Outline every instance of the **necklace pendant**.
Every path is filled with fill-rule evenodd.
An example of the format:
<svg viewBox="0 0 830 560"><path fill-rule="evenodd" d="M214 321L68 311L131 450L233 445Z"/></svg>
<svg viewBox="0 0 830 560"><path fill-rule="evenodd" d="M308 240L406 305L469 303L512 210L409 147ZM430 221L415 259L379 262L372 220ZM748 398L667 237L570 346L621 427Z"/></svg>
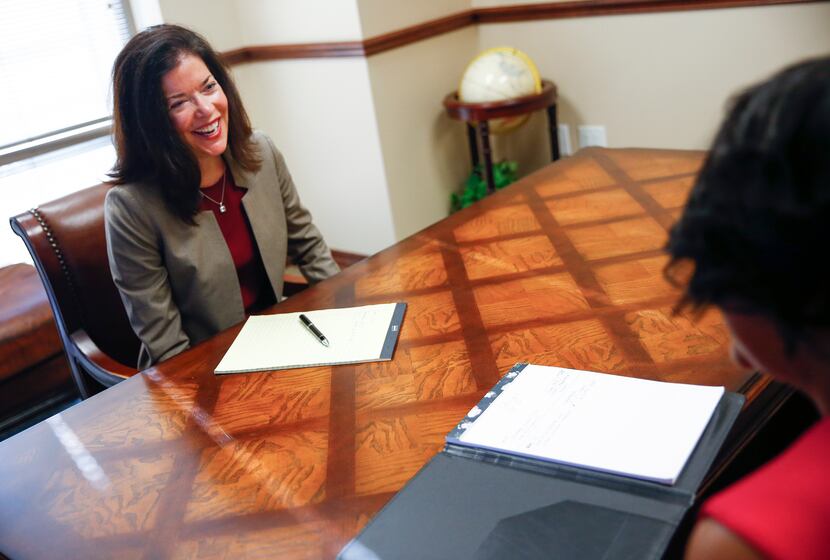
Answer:
<svg viewBox="0 0 830 560"><path fill-rule="evenodd" d="M227 209L225 205L220 203L219 207L220 213L225 213Z"/></svg>

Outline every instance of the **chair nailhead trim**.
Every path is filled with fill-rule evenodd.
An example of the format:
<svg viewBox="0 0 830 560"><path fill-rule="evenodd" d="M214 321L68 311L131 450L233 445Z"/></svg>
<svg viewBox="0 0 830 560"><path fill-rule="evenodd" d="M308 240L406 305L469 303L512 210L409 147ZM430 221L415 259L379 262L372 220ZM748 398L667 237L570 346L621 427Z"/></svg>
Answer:
<svg viewBox="0 0 830 560"><path fill-rule="evenodd" d="M45 218L41 213L38 208L32 208L30 211L43 229L46 235L48 241L58 261L62 272L71 292L77 308L81 309L71 271L65 261L64 255L57 241L56 237L50 227Z"/></svg>

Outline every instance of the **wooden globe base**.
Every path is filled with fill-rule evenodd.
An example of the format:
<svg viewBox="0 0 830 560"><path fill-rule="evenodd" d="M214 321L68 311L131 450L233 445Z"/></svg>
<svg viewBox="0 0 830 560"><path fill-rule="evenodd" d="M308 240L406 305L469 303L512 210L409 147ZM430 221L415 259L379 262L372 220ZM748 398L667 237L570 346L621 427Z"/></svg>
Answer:
<svg viewBox="0 0 830 560"><path fill-rule="evenodd" d="M467 125L468 138L473 168L478 167L483 158L483 173L489 192L494 192L495 186L492 171L492 152L489 135L490 135L489 120L526 114L539 110L545 109L548 117L548 127L552 161L558 160L560 156L557 128L556 103L558 98L556 85L547 80L542 80L542 91L536 94L496 102L468 103L460 101L457 92L452 92L444 98L443 103L449 116L454 119L464 121Z"/></svg>

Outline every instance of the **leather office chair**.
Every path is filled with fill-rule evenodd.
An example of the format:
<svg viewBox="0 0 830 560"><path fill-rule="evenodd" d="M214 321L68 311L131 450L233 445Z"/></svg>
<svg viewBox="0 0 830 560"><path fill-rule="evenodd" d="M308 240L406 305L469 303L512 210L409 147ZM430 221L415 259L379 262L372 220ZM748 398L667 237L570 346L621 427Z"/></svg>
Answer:
<svg viewBox="0 0 830 560"><path fill-rule="evenodd" d="M101 184L74 193L19 215L10 219L12 230L22 238L29 251L46 290L73 376L83 399L138 372L134 369L141 344L131 328L118 292L112 280L107 256L104 226L104 198L111 185Z"/></svg>

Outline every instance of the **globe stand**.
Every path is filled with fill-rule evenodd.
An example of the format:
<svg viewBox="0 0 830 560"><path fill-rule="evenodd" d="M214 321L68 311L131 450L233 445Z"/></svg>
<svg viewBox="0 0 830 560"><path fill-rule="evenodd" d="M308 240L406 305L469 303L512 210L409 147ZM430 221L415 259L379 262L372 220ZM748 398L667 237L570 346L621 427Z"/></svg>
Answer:
<svg viewBox="0 0 830 560"><path fill-rule="evenodd" d="M489 135L488 121L492 119L518 116L543 109L547 112L552 162L558 160L560 156L557 128L556 105L558 99L556 86L548 80L542 80L542 90L536 94L496 102L466 103L459 100L457 92L452 92L444 98L443 104L450 117L466 122L469 146L474 170L484 159L483 171L489 194L496 190L492 172L492 153Z"/></svg>

